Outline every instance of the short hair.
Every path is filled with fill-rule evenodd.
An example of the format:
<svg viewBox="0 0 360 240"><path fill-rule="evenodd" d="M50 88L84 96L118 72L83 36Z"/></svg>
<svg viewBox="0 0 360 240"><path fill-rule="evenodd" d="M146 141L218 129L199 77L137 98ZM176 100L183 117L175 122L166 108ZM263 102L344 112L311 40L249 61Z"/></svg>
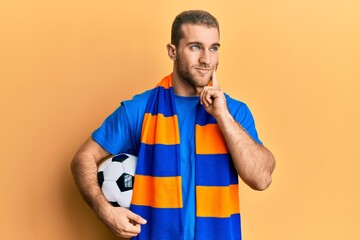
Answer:
<svg viewBox="0 0 360 240"><path fill-rule="evenodd" d="M216 18L209 13L205 11L201 10L189 10L183 12L176 16L176 17L173 22L171 32L171 43L178 47L180 40L180 39L184 37L184 34L182 30L182 25L186 24L203 25L208 27L212 27L217 28L219 34L220 36L219 24Z"/></svg>

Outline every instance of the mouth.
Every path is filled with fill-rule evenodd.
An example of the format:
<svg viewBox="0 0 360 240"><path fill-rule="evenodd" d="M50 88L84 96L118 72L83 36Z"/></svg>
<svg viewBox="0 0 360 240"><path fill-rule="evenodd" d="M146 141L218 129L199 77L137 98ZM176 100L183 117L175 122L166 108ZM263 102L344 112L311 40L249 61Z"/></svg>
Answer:
<svg viewBox="0 0 360 240"><path fill-rule="evenodd" d="M201 74L202 75L204 75L210 72L211 71L213 70L209 68L195 68L197 72Z"/></svg>

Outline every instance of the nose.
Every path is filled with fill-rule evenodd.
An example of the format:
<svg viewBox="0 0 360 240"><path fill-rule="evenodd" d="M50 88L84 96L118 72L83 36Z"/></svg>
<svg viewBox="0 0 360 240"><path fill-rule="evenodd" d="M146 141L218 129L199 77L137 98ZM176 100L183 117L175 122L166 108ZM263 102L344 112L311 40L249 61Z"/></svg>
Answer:
<svg viewBox="0 0 360 240"><path fill-rule="evenodd" d="M209 65L211 62L211 54L209 50L203 50L202 52L201 50L201 55L199 59L199 62L203 64Z"/></svg>

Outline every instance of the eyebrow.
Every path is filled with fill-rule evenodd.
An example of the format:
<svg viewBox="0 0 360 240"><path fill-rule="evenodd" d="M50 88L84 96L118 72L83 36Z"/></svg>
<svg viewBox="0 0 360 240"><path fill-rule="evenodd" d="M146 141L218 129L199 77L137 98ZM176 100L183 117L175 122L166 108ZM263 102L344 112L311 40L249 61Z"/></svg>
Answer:
<svg viewBox="0 0 360 240"><path fill-rule="evenodd" d="M187 43L187 45L193 45L194 44L203 46L204 44L200 42L196 41L192 42ZM220 43L214 43L210 46L215 46L220 47Z"/></svg>

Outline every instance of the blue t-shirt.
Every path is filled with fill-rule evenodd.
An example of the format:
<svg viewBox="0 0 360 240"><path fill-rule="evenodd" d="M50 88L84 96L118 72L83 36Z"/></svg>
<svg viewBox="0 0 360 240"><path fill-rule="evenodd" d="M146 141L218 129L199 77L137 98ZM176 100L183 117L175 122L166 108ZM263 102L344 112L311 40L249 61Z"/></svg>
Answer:
<svg viewBox="0 0 360 240"><path fill-rule="evenodd" d="M112 154L117 154L122 152L132 154L137 156L140 148L141 128L147 102L152 90L149 90L141 94L134 96L132 100L123 101L120 107L115 110L110 116L108 116L99 129L95 130L92 135L93 139L106 150ZM194 139L195 133L195 127L196 107L199 102L199 96L189 97L175 96L175 102L178 119L180 135L180 152L182 180L183 213L186 220L184 224L184 239L194 239L195 229L195 143ZM250 111L244 103L233 99L225 94L229 111L236 120L249 134L254 140L261 144L256 131L254 120Z"/></svg>

